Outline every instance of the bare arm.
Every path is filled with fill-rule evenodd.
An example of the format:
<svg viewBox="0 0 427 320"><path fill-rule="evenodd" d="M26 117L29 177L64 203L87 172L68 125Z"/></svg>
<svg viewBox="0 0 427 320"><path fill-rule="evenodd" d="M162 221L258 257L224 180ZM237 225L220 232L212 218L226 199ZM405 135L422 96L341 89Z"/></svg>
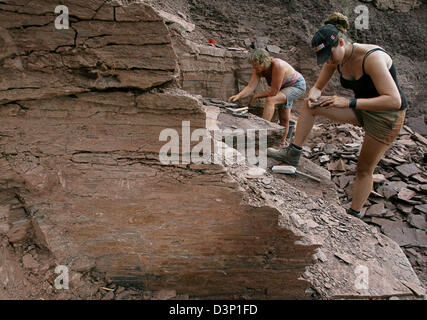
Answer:
<svg viewBox="0 0 427 320"><path fill-rule="evenodd" d="M247 86L239 93L229 98L228 102L233 102L246 97L250 95L256 88L258 85L260 78L255 69L253 69L252 73L251 78Z"/></svg>
<svg viewBox="0 0 427 320"><path fill-rule="evenodd" d="M309 101L315 101L320 97L322 92L331 78L337 68L337 65L329 64L325 63L322 68L321 72L314 86L310 89L308 97Z"/></svg>
<svg viewBox="0 0 427 320"><path fill-rule="evenodd" d="M325 63L322 68L321 72L314 86L316 88L320 90L321 91L323 91L329 81L334 73L337 69L337 65Z"/></svg>
<svg viewBox="0 0 427 320"><path fill-rule="evenodd" d="M378 97L366 99L357 99L357 109L376 111L399 110L401 106L401 97L399 91L395 82L391 75L387 66L387 61L385 57L386 54L381 52L375 52L368 56L368 57L365 61L365 73L369 75L371 78L379 95Z"/></svg>
<svg viewBox="0 0 427 320"><path fill-rule="evenodd" d="M275 96L279 93L284 77L286 73L286 68L280 64L275 64L273 65L272 76L272 80L270 89L263 92L257 93L254 98L262 98L271 96Z"/></svg>

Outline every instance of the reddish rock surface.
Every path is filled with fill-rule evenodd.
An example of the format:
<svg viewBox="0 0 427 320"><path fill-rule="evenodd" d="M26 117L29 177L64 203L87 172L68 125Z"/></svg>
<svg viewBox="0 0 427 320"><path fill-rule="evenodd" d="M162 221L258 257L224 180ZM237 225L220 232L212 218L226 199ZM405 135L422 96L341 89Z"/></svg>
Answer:
<svg viewBox="0 0 427 320"><path fill-rule="evenodd" d="M221 49L234 47L249 49L251 43L267 46L275 45L281 49L280 53L271 55L284 59L305 76L308 89L314 84L320 71L310 45L313 34L327 16L336 10L348 15L350 21L349 35L355 42L376 44L389 51L395 61L400 83L408 99L409 105L406 122L418 132L427 136L426 112L424 107L426 103L425 46L427 40L425 31L427 18L426 2L416 0L384 0L366 1L349 0L344 3L338 0L322 1L293 1L271 0L267 2L262 0L244 2L231 6L228 0L218 0L213 2L181 0L165 1L146 0L156 7L176 15L179 11L187 17L187 21L196 24L194 32L187 32L173 24L169 25L173 35L176 31L185 38L192 48L186 55L180 57L182 82L186 89L193 93L202 94L216 92L217 96L205 95L224 99L237 92L250 78L250 66L245 67L242 63L241 52L231 51L225 54ZM355 22L359 15L354 9L360 5L365 5L369 12L369 30L356 30ZM334 76L325 91L325 95L337 94L351 97L351 92L341 88L338 76ZM208 47L208 38L213 38L217 41L215 47ZM220 62L217 57L226 55L226 59ZM233 82L232 73L238 78ZM198 60L206 62L205 67ZM220 85L225 85L221 92ZM182 49L178 47L177 52Z"/></svg>
<svg viewBox="0 0 427 320"><path fill-rule="evenodd" d="M10 243L34 241L37 247L47 249L55 263L67 266L72 272L83 273L96 270L114 282L151 291L171 290L194 297L303 298L307 282L299 278L311 260L313 247L294 244L299 239L294 234L278 225L279 211L272 207L256 208L242 203L243 193L222 166L208 166L194 170L186 166L164 166L159 162L160 132L166 128L181 130L182 121L191 120L192 130L205 126L206 116L198 100L182 91L169 88L177 73L177 62L168 31L163 21L150 7L140 4L116 9L115 15L99 1L81 2L82 11L75 10L77 5L74 0L69 9L73 14L71 29L62 32L53 29L52 3L43 1L38 7L8 6L14 16L41 13L46 22L20 30L11 25L13 19L3 20L2 27L8 28L10 36L16 44L17 53L6 56L1 71L11 77L3 81L0 93L1 109L1 160L8 175L1 175L2 185L16 184L16 188L3 190L19 197L22 211L10 211L2 217L2 230ZM27 253L22 261L24 269L32 270L39 264ZM5 296L15 297L13 288L6 286ZM6 197L1 208L14 204ZM22 63L22 70L13 67L18 60ZM31 292L23 292L22 297L34 297Z"/></svg>
<svg viewBox="0 0 427 320"><path fill-rule="evenodd" d="M70 29L63 32L53 28L55 3L49 0L28 3L17 0L0 6L6 18L0 21L0 30L13 49L1 56L1 73L8 75L0 84L0 236L2 240L0 254L0 298L112 299L141 298L167 299L176 297L199 298L255 298L260 299L412 296L414 291L421 293L420 283L407 259L397 244L361 221L347 216L339 203L331 180L320 185L306 179L274 175L268 170L259 177L248 177L248 164L190 165L165 165L159 162L160 132L167 127L181 132L182 121L191 121L192 130L205 127L207 117L200 98L176 88L186 71L178 68L185 60L174 47L164 20L149 6L141 4L113 8L104 1L63 1L72 13ZM70 270L70 291L58 291L53 288L56 265L66 265ZM370 269L370 287L362 290L355 287L355 268L361 264ZM205 55L237 61L229 51ZM306 160L310 170L325 170ZM141 288L138 293L128 287ZM224 146L232 154L235 150Z"/></svg>

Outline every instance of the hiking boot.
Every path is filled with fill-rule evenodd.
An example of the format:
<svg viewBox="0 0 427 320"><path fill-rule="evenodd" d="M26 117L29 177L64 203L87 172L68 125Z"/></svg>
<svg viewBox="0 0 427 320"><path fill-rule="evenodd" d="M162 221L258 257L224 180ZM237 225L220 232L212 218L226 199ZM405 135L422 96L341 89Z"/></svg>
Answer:
<svg viewBox="0 0 427 320"><path fill-rule="evenodd" d="M285 149L284 148L288 147L289 143L288 145L288 142L284 141L281 141L279 145L280 150L281 149Z"/></svg>
<svg viewBox="0 0 427 320"><path fill-rule="evenodd" d="M361 219L362 217L362 213L360 211L358 212L350 208L348 209L347 210L347 214L349 214L357 218Z"/></svg>
<svg viewBox="0 0 427 320"><path fill-rule="evenodd" d="M268 148L267 151L267 155L271 157L280 161L282 161L293 166L297 166L299 162L301 156L302 150L297 150L299 149L295 148L293 144L292 144L287 147L288 148L277 150L272 148Z"/></svg>

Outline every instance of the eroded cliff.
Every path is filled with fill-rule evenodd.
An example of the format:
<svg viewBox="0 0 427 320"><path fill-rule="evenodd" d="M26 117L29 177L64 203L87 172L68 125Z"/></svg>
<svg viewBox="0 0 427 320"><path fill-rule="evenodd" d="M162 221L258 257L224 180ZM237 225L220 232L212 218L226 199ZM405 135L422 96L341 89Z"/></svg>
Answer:
<svg viewBox="0 0 427 320"><path fill-rule="evenodd" d="M90 291L85 280L104 277L116 285L137 288L146 292L175 292L167 297L212 298L251 298L370 297L409 296L420 283L403 253L395 243L359 221L347 216L337 202L331 182L325 182L323 191L310 181L284 180L267 172L260 177L248 177L249 164L188 164L166 165L159 161L159 151L164 143L158 140L163 129L175 129L182 138L182 121L190 121L192 130L206 127L206 116L201 99L177 88L180 80L179 60L163 18L150 6L140 3L123 6L105 1L62 1L70 10L70 29L60 30L54 28L56 1L16 1L0 4L3 18L0 23L2 38L5 44L1 53L0 122L0 186L1 190L0 233L2 240L0 279L3 285L0 292L2 298L98 298L95 281ZM67 266L70 272L70 291L53 289L54 270L57 265ZM355 285L359 264L371 268L370 287L362 290ZM352 232L336 231L338 225ZM224 57L233 55L224 50Z"/></svg>

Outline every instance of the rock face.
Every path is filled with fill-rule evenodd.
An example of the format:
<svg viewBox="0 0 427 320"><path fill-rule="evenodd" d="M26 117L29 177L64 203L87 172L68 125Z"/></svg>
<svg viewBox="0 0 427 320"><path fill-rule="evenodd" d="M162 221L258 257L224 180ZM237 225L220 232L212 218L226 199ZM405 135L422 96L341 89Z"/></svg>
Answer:
<svg viewBox="0 0 427 320"><path fill-rule="evenodd" d="M378 9L383 10L395 10L401 12L408 12L413 9L419 7L421 4L421 2L417 0L361 0L364 2L373 2L373 3Z"/></svg>
<svg viewBox="0 0 427 320"><path fill-rule="evenodd" d="M0 82L0 236L17 247L30 239L51 253L56 265L64 265L77 273L102 272L115 283L159 292L155 297L166 298L181 295L197 298L252 298L261 299L308 298L306 288L311 287L323 298L363 296L383 297L412 294L411 287L418 291L419 281L397 244L371 230L362 222L346 216L335 202L331 183L320 186L294 177L279 177L267 172L258 180L257 176L247 178L247 164L185 164L167 165L159 161L159 151L165 143L159 138L164 129L175 129L180 137L184 137L183 121L190 121L192 130L205 128L208 120L200 99L176 88L179 76L178 61L168 30L162 18L149 6L139 3L116 7L104 1L63 1L69 8L71 16L70 30L57 30L53 27L55 3L49 0L33 2L18 1L0 4L2 13L1 30L8 52L2 52L1 73L9 76ZM370 269L370 288L354 289L356 267L362 264ZM23 268L33 270L42 265L31 255L24 254ZM183 163L187 150L179 145L177 153ZM332 203L321 199L327 192ZM172 138L170 144L185 144L180 138L172 143ZM314 258L315 249L320 246L322 251ZM104 298L114 298L109 292ZM235 150L224 146L232 154Z"/></svg>
<svg viewBox="0 0 427 320"><path fill-rule="evenodd" d="M106 274L114 282L153 291L173 289L178 293L196 297L303 298L308 282L298 279L312 259L313 247L294 244L300 238L278 225L279 211L272 207L257 208L242 204L243 193L222 165L162 165L159 160L160 134L163 129L175 129L181 134L182 121L191 121L191 130L205 127L206 115L199 100L172 86L178 74L177 60L168 31L162 18L149 6L138 4L115 8L101 1L65 1L72 15L70 30L56 30L53 25L55 4L49 1L32 2L27 7L18 1L0 7L5 17L0 23L5 38L14 45L14 50L3 56L1 72L11 76L2 80L0 91L1 182L4 198L2 202L1 231L14 244L33 237L37 244L51 251L57 264L66 265L73 271L86 272L95 269ZM28 255L23 265L33 265ZM15 204L17 196L22 201Z"/></svg>
<svg viewBox="0 0 427 320"><path fill-rule="evenodd" d="M178 58L180 70L180 83L183 89L194 94L199 94L208 97L213 97L225 100L236 93L236 81L245 80L242 78L250 78L250 66L246 63L247 50L239 51L233 51L213 46L199 44L183 37L175 36L173 39ZM245 77L237 76L238 74L245 75Z"/></svg>
<svg viewBox="0 0 427 320"><path fill-rule="evenodd" d="M198 42L204 46L208 46L208 38L215 38L217 50L232 47L242 47L249 50L251 43L263 47L275 45L281 49L279 54L271 54L288 62L306 77L308 91L315 82L320 71L310 44L314 33L328 15L337 10L347 15L350 20L349 34L354 42L374 44L382 47L390 53L396 65L399 81L408 101L407 124L422 134L427 135L427 127L425 123L426 86L425 75L425 44L427 40L426 27L427 16L426 3L418 0L367 0L363 3L357 0L349 0L344 3L340 0L320 1L283 1L279 0L242 2L235 6L230 6L229 0L219 0L209 3L204 1L166 0L160 2L151 0L153 5L165 7L172 12L186 9L187 20L196 24L195 32L191 34L183 34L192 42ZM233 61L232 63L218 63L213 70L221 74L226 66L227 85L223 87L222 91L235 93L238 89L238 82L243 84L251 77ZM366 6L369 12L369 30L360 30L356 28L356 20L360 14L354 11L361 4ZM325 90L325 95L339 95L348 96L352 94L341 87L338 76L334 76ZM236 73L235 90L229 90L231 69ZM191 75L207 80L209 74L197 75L193 69ZM200 59L213 61L218 60L202 53ZM219 86L220 82L215 74L210 74L210 80L216 78L215 86ZM197 55L194 54L194 66L201 66L197 62ZM225 99L221 94L213 97ZM188 56L179 59L189 60ZM189 86L197 87L196 83Z"/></svg>
<svg viewBox="0 0 427 320"><path fill-rule="evenodd" d="M2 5L1 9L15 11L11 15L17 18L3 20L1 25L3 37L12 42L10 51L3 55L3 72L7 70L10 75L9 81L3 81L0 90L0 102L5 103L18 100L43 99L96 90L104 90L114 88L135 88L144 90L173 80L176 74L176 57L170 45L168 35L158 26L164 24L162 19L152 11L143 15L138 12L128 13L122 8L117 9L113 17L113 7L105 8L99 0L96 8L96 0L90 3L94 8L85 6L85 2L81 1L84 12L88 12L95 17L89 21L82 19L89 19L84 14L80 15L78 11L72 11L78 5L74 2L67 3L73 14L82 20L72 21L70 29L56 30L53 24L56 17L53 14L54 4L47 1L22 7L22 5ZM44 19L36 25L31 16L40 13ZM24 29L19 28L23 25L30 24L29 19L32 24ZM146 19L146 23L141 23L139 19ZM127 27L132 22L132 28Z"/></svg>

